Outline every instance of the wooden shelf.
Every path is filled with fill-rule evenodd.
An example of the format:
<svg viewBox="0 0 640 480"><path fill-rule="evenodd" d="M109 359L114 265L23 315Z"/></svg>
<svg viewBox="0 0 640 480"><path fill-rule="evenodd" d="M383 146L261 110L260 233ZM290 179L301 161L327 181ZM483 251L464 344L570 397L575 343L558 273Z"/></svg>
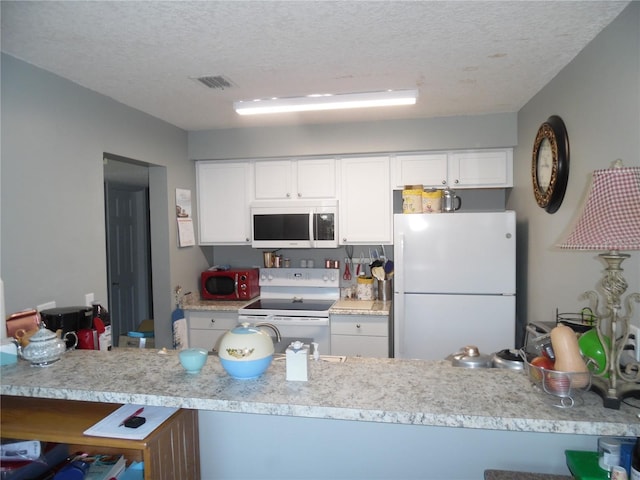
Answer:
<svg viewBox="0 0 640 480"><path fill-rule="evenodd" d="M141 440L134 440L86 436L82 433L92 425L119 408L122 404L108 404L91 402L24 397L2 396L0 400L1 415L0 422L1 437L28 440L33 439L43 441L69 444L71 452L82 451L89 453L124 453L128 461L144 461L145 480L184 479L200 479L198 420L196 410L180 409L147 437Z"/></svg>

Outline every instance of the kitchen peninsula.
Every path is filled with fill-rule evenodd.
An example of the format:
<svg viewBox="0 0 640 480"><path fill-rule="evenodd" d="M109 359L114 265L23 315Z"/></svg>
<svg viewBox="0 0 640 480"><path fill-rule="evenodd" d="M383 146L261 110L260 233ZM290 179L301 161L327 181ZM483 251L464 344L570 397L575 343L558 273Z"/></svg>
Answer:
<svg viewBox="0 0 640 480"><path fill-rule="evenodd" d="M113 403L130 403L171 406L199 410L201 475L203 479L278 478L290 475L300 478L418 478L481 479L486 468L566 474L564 449L595 450L598 435L640 436L638 410L624 404L620 410L603 409L600 397L587 391L582 406L562 410L548 405L522 372L503 369L474 370L451 367L449 363L387 359L349 358L343 363L311 362L309 382L286 382L284 361L276 358L265 374L256 380L241 381L228 378L216 357L210 356L201 374L189 375L181 368L176 351L161 352L147 349L115 349L109 352L79 350L66 353L60 361L46 368L32 368L25 360L2 368L1 395Z"/></svg>

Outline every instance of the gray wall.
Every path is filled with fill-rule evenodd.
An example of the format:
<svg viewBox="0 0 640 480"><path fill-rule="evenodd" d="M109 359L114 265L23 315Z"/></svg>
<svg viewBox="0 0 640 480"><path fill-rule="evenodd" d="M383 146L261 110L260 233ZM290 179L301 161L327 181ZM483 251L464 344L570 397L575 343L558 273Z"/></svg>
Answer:
<svg viewBox="0 0 640 480"><path fill-rule="evenodd" d="M58 306L83 305L85 293L94 293L97 301L107 304L103 176L103 152L151 163L150 178L157 188L151 190L151 217L157 232L153 240L154 298L157 341L161 345L170 345L170 315L173 287L179 283L189 289L196 288L197 274L207 263L199 247L178 248L176 243L175 188L191 188L195 199L195 172L193 164L187 160L187 135L184 131L54 75L6 55L2 55L2 114L1 237L1 276L4 282L6 314L54 300Z"/></svg>
<svg viewBox="0 0 640 480"><path fill-rule="evenodd" d="M518 146L514 155L514 187L507 205L518 212L520 241L518 283L521 315L531 320L554 320L556 307L562 312L576 312L587 304L578 298L583 291L594 289L602 277L604 265L597 257L598 252L561 251L554 246L576 213L586 192L589 176L594 169L609 168L611 161L621 157L626 166L640 166L640 2L632 2L630 6L580 53L570 64L521 109L518 115ZM551 215L538 207L533 196L530 177L531 150L539 125L554 113L562 117L568 130L571 153L569 182L564 201L559 211ZM633 256L622 264L631 293L640 291L640 252L630 252ZM640 308L636 308L634 323L640 325Z"/></svg>
<svg viewBox="0 0 640 480"><path fill-rule="evenodd" d="M208 159L256 158L286 156L366 153L468 148L512 147L517 143L517 117L515 113L501 114L363 123L320 125L302 125L290 127L253 128L189 132L189 158L197 160Z"/></svg>

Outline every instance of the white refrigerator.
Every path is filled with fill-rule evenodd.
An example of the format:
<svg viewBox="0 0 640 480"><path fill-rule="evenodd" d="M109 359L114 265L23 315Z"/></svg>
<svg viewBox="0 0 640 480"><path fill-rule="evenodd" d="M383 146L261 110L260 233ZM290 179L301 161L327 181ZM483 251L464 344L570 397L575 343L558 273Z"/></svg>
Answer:
<svg viewBox="0 0 640 480"><path fill-rule="evenodd" d="M515 292L516 230L515 211L496 212L465 212L430 214L394 214L394 357L401 358L440 360L468 345L476 345L482 354L488 354L515 346Z"/></svg>

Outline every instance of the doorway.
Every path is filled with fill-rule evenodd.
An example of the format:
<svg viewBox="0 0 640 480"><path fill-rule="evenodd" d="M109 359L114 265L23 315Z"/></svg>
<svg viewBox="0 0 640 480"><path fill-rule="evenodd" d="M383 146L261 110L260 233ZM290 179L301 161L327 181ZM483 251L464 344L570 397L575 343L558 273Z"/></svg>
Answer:
<svg viewBox="0 0 640 480"><path fill-rule="evenodd" d="M108 302L112 325L113 344L117 347L119 336L136 329L143 319L153 319L153 308L149 192L149 166L142 163L105 154L104 159L105 203Z"/></svg>

